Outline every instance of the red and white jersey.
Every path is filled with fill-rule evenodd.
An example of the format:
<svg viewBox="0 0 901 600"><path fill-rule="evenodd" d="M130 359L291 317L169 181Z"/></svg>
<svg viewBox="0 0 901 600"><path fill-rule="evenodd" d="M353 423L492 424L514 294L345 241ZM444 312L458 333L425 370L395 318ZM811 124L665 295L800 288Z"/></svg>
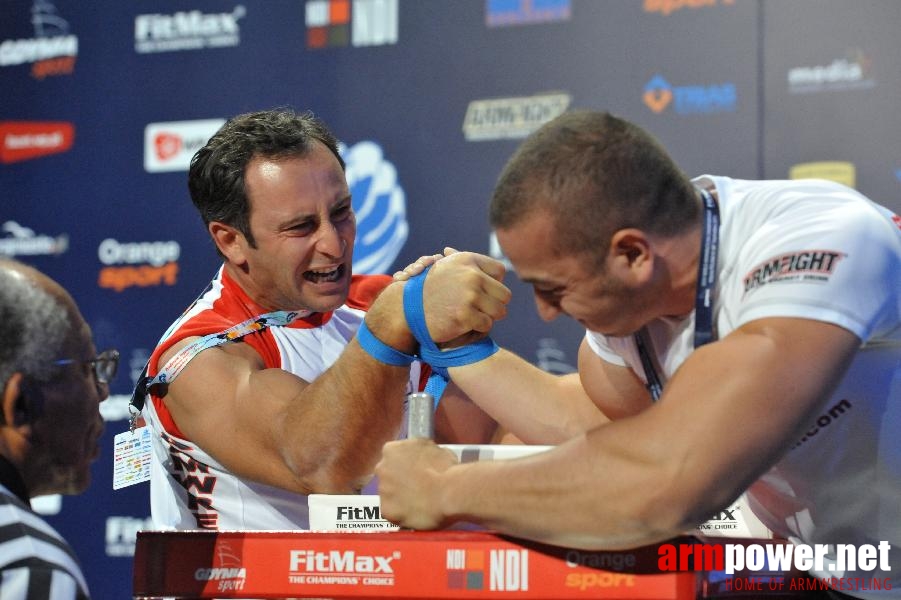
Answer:
<svg viewBox="0 0 901 600"><path fill-rule="evenodd" d="M155 527L163 529L309 529L307 496L236 477L180 431L160 398L151 393L142 413L153 432L153 459L151 463L151 513ZM266 368L281 368L307 381L313 381L335 362L354 335L374 299L391 281L389 276L354 276L346 302L334 311L314 314L280 327L272 327L242 338L242 342L254 348L262 358ZM217 333L268 311L255 304L221 268L206 291L169 329L151 356L148 375L153 377L159 370L158 358L174 344L186 338ZM419 389L421 369L418 362L411 367L410 390Z"/></svg>
<svg viewBox="0 0 901 600"><path fill-rule="evenodd" d="M848 329L862 340L861 348L845 376L830 398L823 398L819 413L806 427L803 434L775 466L748 490L752 510L777 535L810 544L891 544L890 561L895 571L876 574L860 569L817 573L825 577L895 578L893 589L871 597L901 597L897 568L901 565L901 296L901 218L849 188L832 182L816 180L776 181L747 181L705 176L716 187L721 215L720 248L715 316L720 339L749 321L769 317L790 317L820 320ZM693 351L694 313L683 319L658 319L647 327L665 381ZM591 348L604 360L630 368L646 382L644 369L633 337L609 337L590 331L585 336ZM752 426L736 421L735 429ZM871 594L854 592L864 598Z"/></svg>

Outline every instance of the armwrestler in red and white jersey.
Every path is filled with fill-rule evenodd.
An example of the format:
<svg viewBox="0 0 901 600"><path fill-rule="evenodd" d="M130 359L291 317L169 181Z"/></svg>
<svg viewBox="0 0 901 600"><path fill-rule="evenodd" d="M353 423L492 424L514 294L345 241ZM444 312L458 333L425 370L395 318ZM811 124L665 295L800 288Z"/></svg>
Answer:
<svg viewBox="0 0 901 600"><path fill-rule="evenodd" d="M171 383L153 387L144 414L155 433L151 486L153 520L156 526L182 528L307 528L306 495L312 493L353 493L370 478L384 442L396 438L402 425L403 401L411 381L418 383L420 369L385 365L368 355L353 337L363 319L377 338L402 352L413 353L417 347L406 325L402 308L403 283L391 283L387 276L351 277L355 225L351 199L334 136L314 117L281 110L241 115L229 121L194 157L189 176L190 193L225 263L207 291L169 330L151 357L148 374L153 377L174 355L197 339L273 310L307 311L311 314L286 326L270 328L198 353ZM464 254L433 269L426 283L424 306L429 330L437 343L489 329L495 319L503 317L510 292L502 285L503 266L482 256ZM448 388L436 415L436 436L445 441L472 443L489 441L496 424L454 388Z"/></svg>

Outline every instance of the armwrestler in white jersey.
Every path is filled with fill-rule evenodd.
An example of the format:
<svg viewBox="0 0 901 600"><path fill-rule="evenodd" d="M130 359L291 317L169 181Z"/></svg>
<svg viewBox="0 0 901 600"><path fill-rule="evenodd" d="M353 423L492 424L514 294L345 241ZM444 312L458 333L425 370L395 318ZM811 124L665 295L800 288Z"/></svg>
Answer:
<svg viewBox="0 0 901 600"><path fill-rule="evenodd" d="M774 533L800 543L888 547L889 570L868 571L862 564L841 571L827 559L819 576L882 582L845 592L859 597L901 597L901 351L901 218L849 188L829 181L744 181L711 176L689 181L655 139L636 126L605 113L572 112L551 121L526 140L504 169L492 199L491 218L500 245L521 280L532 285L538 313L547 321L566 314L586 327L577 374L552 377L504 350L478 363L449 369L453 381L504 427L529 443L561 443L551 451L523 459L457 464L452 454L420 439L388 443L377 471L383 516L410 528L436 528L462 519L526 538L585 548L618 549L659 542L691 529L747 490L753 511Z"/></svg>

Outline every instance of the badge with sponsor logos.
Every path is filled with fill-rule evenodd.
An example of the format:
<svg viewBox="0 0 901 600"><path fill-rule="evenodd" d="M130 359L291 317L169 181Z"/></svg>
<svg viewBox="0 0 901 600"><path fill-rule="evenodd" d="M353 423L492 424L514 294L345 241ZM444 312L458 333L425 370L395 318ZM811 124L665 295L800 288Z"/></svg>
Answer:
<svg viewBox="0 0 901 600"><path fill-rule="evenodd" d="M151 450L151 431L146 425L135 429L117 434L114 438L114 460L113 489L116 490L149 480L150 476Z"/></svg>

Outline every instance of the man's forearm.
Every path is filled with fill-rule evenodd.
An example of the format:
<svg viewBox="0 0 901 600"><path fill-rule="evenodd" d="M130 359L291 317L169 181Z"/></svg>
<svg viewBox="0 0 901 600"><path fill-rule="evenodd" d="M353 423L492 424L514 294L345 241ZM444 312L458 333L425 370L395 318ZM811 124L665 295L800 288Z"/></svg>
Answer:
<svg viewBox="0 0 901 600"><path fill-rule="evenodd" d="M580 386L577 375L559 376L545 372L512 353L502 349L494 355L477 363L449 369L450 377L464 393L500 424L526 443L537 444L556 444L603 423L605 419L591 403Z"/></svg>
<svg viewBox="0 0 901 600"><path fill-rule="evenodd" d="M363 351L354 339L345 349L338 361L298 395L290 404L282 430L289 442L283 448L285 459L291 469L315 493L350 493L358 490L371 475L383 444L396 438L401 424L403 403L410 368L390 366L378 362Z"/></svg>
<svg viewBox="0 0 901 600"><path fill-rule="evenodd" d="M649 460L645 449L634 451L625 448L620 435L608 435L606 426L585 436L579 436L550 451L519 459L468 463L453 466L440 475L440 497L436 500L445 518L451 521L469 521L509 534L557 545L590 549L618 549L653 543L678 535L682 530L685 514L681 506L668 504L661 493L666 461Z"/></svg>

